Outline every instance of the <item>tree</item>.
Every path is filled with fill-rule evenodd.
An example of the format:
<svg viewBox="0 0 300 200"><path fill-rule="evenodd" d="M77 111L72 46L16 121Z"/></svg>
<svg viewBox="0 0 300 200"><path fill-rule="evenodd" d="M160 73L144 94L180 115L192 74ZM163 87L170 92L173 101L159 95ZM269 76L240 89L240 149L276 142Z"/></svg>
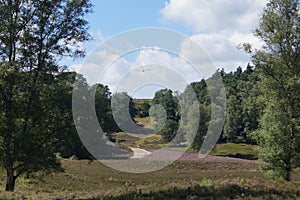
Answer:
<svg viewBox="0 0 300 200"><path fill-rule="evenodd" d="M204 104L200 104L198 109L199 109L200 118L199 119L199 124L197 133L194 138L191 144L191 148L194 150L199 151L201 147L206 135L208 130L208 126L210 121L210 106L208 106ZM191 117L195 113L195 109L194 111L192 106L188 114L190 114L189 119L194 119Z"/></svg>
<svg viewBox="0 0 300 200"><path fill-rule="evenodd" d="M56 123L60 123L62 128L57 130L57 137L55 143L54 142L55 148L55 152L59 153L63 158L68 158L74 156L79 159L87 159L92 157L86 149L82 143L77 132L74 122L72 110L72 94L74 87L75 81L81 82L82 86L86 86L87 91L89 87L85 79L80 75L75 72L63 72L56 76L56 79L59 85L54 92L53 97L54 95L53 101L54 100L58 108L59 116L61 116L61 121Z"/></svg>
<svg viewBox="0 0 300 200"><path fill-rule="evenodd" d="M115 132L119 130L119 129L115 122L112 114L111 105L111 93L108 87L101 84L97 84L93 86L96 87L95 100L95 104L96 114L100 125L104 132L109 133ZM131 100L130 106L131 112L134 112L134 108L132 108L133 105ZM132 115L135 113L131 113Z"/></svg>
<svg viewBox="0 0 300 200"><path fill-rule="evenodd" d="M166 111L167 117L167 119L177 120L176 114L175 109L176 111L176 104L173 97L173 94L172 90L168 89L163 89L158 91L157 91L154 96L152 103L152 105L157 104L161 104L159 105L163 106Z"/></svg>
<svg viewBox="0 0 300 200"><path fill-rule="evenodd" d="M256 136L259 146L260 154L260 158L262 162L262 168L268 171L268 175L281 177L288 181L291 179L291 172L293 168L297 166L297 151L300 134L300 97L299 95L300 87L300 18L299 1L295 0L270 0L267 5L262 14L259 25L255 32L256 36L264 42L264 46L259 50L252 51L247 44L243 45L248 52L254 52L252 55L253 61L258 71L260 77L259 86L263 94L265 101L266 108L260 122L260 129L256 132Z"/></svg>
<svg viewBox="0 0 300 200"><path fill-rule="evenodd" d="M114 120L119 128L120 129L125 132L128 132L134 134L136 129L136 125L134 119L135 114L136 116L136 108L135 110L133 99L125 92L122 92L118 93L114 93L112 97L111 102L112 112Z"/></svg>
<svg viewBox="0 0 300 200"><path fill-rule="evenodd" d="M56 159L54 155L55 149L56 134L65 127L63 122L65 115L61 116L61 111L55 100L55 91L60 85L57 79L57 75L61 72L62 66L58 64L60 59L65 56L76 57L84 56L84 50L80 48L80 42L86 41L90 38L87 32L87 22L84 18L91 10L91 5L89 1L67 0L48 1L40 0L33 1L23 0L8 0L0 2L0 54L1 58L0 69L0 157L1 166L5 168L7 176L6 185L6 191L14 191L16 179L23 174L31 174L37 171L43 170L47 171L60 169L60 164Z"/></svg>
<svg viewBox="0 0 300 200"><path fill-rule="evenodd" d="M223 132L223 139L226 139L227 142L245 142L245 137L243 120L242 111L243 111L242 106L244 102L243 101L242 94L241 90L242 90L241 84L247 76L245 72L243 72L241 67L238 67L236 71L233 73L228 74L224 74L224 80L226 88L227 93L226 110L226 118L224 127Z"/></svg>
<svg viewBox="0 0 300 200"><path fill-rule="evenodd" d="M165 119L166 120L160 133L162 137L165 142L170 142L175 135L178 127L178 116L176 116L177 105L176 104L173 96L173 92L169 89L163 89L156 92L152 102L152 108L153 112L152 111L152 116L156 122L156 127L161 127L163 119ZM157 106L159 105L163 107L161 109L153 109L154 108L155 108L155 104Z"/></svg>
<svg viewBox="0 0 300 200"><path fill-rule="evenodd" d="M247 68L244 72L244 78L242 78L239 82L238 86L242 100L242 117L243 129L242 133L243 133L242 137L245 142L248 143L254 144L254 141L252 137L252 133L258 129L259 125L259 119L262 115L262 113L264 109L264 104L261 100L260 96L261 92L259 89L257 82L258 82L258 75L257 70L248 64Z"/></svg>
<svg viewBox="0 0 300 200"><path fill-rule="evenodd" d="M199 103L208 103L208 105L211 101L210 100L209 94L207 90L207 86L205 80L203 79L199 82L197 82L191 83L191 85L197 96Z"/></svg>
<svg viewBox="0 0 300 200"><path fill-rule="evenodd" d="M144 118L142 117L148 117L149 115L149 110L151 106L150 103L145 100L144 99L141 103L137 103L138 105L137 104L137 109L138 117Z"/></svg>
<svg viewBox="0 0 300 200"><path fill-rule="evenodd" d="M161 136L162 134L162 138L164 142L169 142L173 139L176 134L178 127L178 126L177 122L171 119L167 119L161 131L160 132Z"/></svg>
<svg viewBox="0 0 300 200"><path fill-rule="evenodd" d="M201 147L207 133L209 121L210 121L210 103L211 103L205 80L204 79L199 82L192 83L187 87L182 96L188 97L187 104L182 106L188 106L186 116L181 116L181 123L184 123L185 129L187 133L185 136L188 144L191 144L191 149L199 151ZM193 90L196 93L197 99L192 99L190 94ZM192 130L196 127L198 127L197 133L195 135ZM185 114L184 112L180 115ZM194 101L198 101L197 103ZM187 119L184 121L182 120Z"/></svg>
<svg viewBox="0 0 300 200"><path fill-rule="evenodd" d="M227 142L239 142L243 141L243 137L241 137L243 131L242 114L242 110L241 106L242 106L241 98L236 94L237 95L232 95L227 98L226 105L227 112L226 113L226 119L224 127L224 132L223 137L225 137Z"/></svg>

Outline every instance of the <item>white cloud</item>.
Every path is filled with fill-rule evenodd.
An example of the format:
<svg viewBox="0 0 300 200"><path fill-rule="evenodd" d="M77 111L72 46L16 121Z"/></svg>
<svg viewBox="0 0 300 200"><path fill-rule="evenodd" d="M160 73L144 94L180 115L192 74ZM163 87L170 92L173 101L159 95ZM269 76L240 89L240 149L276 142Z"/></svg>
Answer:
<svg viewBox="0 0 300 200"><path fill-rule="evenodd" d="M253 32L258 24L259 16L267 0L187 0L170 0L161 11L163 20L173 22L180 23L191 28L195 33L190 37L202 47L203 47L218 68L224 67L227 71L232 70L239 66L245 67L248 62L250 62L250 56L238 49L237 46L246 42L251 43L256 48L260 48L262 44L258 39L253 36ZM181 52L184 55L195 62L200 62L204 57L183 42Z"/></svg>
<svg viewBox="0 0 300 200"><path fill-rule="evenodd" d="M258 49L262 47L263 46L263 42L253 35L253 33L243 33L236 31L233 32L233 33L228 36L228 40L233 44L237 46L241 44L246 42L251 44L253 47Z"/></svg>
<svg viewBox="0 0 300 200"><path fill-rule="evenodd" d="M158 88L169 88L175 91L183 91L187 85L192 81L200 80L202 77L202 75L196 72L192 66L179 57L162 50L158 47L145 47L137 52L136 58L132 62L128 63L131 67L127 72L125 76L119 78L118 82L117 91L127 90L128 94L133 94L140 97L151 97Z"/></svg>
<svg viewBox="0 0 300 200"><path fill-rule="evenodd" d="M184 78L187 82L195 81L198 80L203 77L203 74L199 74L192 65L188 63L189 59L185 57L186 56L180 53L180 55L173 55L168 52L167 52L156 47L157 48L146 48L140 51L139 52L137 57L136 60L132 63L132 67L135 68L142 66L146 66L144 67L147 68L147 65L151 65L148 67L151 67L153 71L157 70L157 73L159 73L159 69L164 68L168 68ZM166 78L171 79L170 75L166 74Z"/></svg>
<svg viewBox="0 0 300 200"><path fill-rule="evenodd" d="M77 72L83 75L86 80L87 80L88 84L92 85L99 82L103 77L104 75L107 71L113 73L110 75L113 79L116 73L115 72L121 73L121 71L114 71L114 73L109 70L115 69L115 65L120 64L117 62L111 63L115 60L118 59L118 56L114 54L110 54L110 53L104 50L97 50L99 51L94 51L89 55L85 61L79 64L73 64L70 69L74 69Z"/></svg>
<svg viewBox="0 0 300 200"><path fill-rule="evenodd" d="M175 22L183 23L188 26L192 28L196 32L207 32L205 33L216 32L228 29L236 29L236 30L248 32L250 28L254 28L257 22L257 18L266 2L266 0L187 0L170 0L161 11L163 19Z"/></svg>
<svg viewBox="0 0 300 200"><path fill-rule="evenodd" d="M99 82L106 85L109 85L110 90L113 92L115 92L115 90L119 81L120 81L123 76L127 74L130 69L130 63L126 61L126 60L122 58L118 58L115 62L108 66L107 67L105 71L99 79Z"/></svg>
<svg viewBox="0 0 300 200"><path fill-rule="evenodd" d="M232 37L221 34L196 34L192 36L191 35L191 39L200 45L207 53L210 57L212 61L216 66L218 68L223 67L229 70L233 69L239 66L240 63L247 63L250 59L248 55L241 51L237 48L237 44L229 39ZM187 46L182 45L181 53L195 63L199 63L201 65L205 65L208 61L204 62L206 58L198 52L194 51L194 48L190 47L185 47ZM206 77L210 75L214 72L210 70ZM211 69L214 70L216 69Z"/></svg>
<svg viewBox="0 0 300 200"><path fill-rule="evenodd" d="M111 55L106 51L101 50L99 51L95 51L91 54L86 62L80 65L73 65L72 67L86 78L89 84L100 83L108 86L113 93L124 91L131 95L142 98L143 97L152 97L159 88L169 88L175 91L183 91L188 84L193 81L197 81L203 78L204 75L193 68L193 66L178 56L173 55L156 47L146 47L134 53L135 58L131 62L122 57L113 54Z"/></svg>

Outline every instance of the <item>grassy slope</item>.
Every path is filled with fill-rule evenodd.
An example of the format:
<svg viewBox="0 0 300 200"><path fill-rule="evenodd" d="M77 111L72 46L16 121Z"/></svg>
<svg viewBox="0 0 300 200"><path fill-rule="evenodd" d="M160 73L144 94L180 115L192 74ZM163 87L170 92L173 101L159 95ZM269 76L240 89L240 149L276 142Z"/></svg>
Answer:
<svg viewBox="0 0 300 200"><path fill-rule="evenodd" d="M165 144L161 142L161 137L159 134L155 134L148 137L142 138L138 138L131 135L127 134L123 132L118 132L120 133L117 133L113 136L116 141L116 143L122 146L127 147L136 147L145 149L150 151L156 149L163 147ZM147 117L143 118L135 118L136 123L142 126L147 128L151 128L152 126L150 117Z"/></svg>
<svg viewBox="0 0 300 200"><path fill-rule="evenodd" d="M142 118L135 118L136 123L139 125L143 126L144 127L148 127L146 126L150 125L151 121L151 118L149 117L146 117Z"/></svg>

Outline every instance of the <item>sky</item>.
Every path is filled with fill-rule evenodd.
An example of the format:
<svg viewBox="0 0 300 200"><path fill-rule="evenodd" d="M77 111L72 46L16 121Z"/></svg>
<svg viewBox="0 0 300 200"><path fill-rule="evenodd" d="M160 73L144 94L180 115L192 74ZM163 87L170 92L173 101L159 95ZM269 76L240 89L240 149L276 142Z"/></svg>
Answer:
<svg viewBox="0 0 300 200"><path fill-rule="evenodd" d="M251 60L248 55L236 47L246 42L259 49L263 43L253 36L253 32L257 26L261 12L266 3L265 0L147 0L92 0L94 12L87 17L90 27L90 33L94 39L88 43L82 44L87 50L87 59L76 61L68 61L72 68L86 76L97 74L97 79L87 80L91 84L98 82L108 85L112 92L126 90L127 84L131 86L127 91L130 95L139 98L151 98L157 89L165 87L180 91L190 82L198 81L202 78L208 78L217 68L224 68L226 72L235 70L239 65L244 69ZM145 27L157 27L176 31L187 36L178 45L178 54L174 55L158 46L150 46L146 44L136 51L121 56L114 52L101 48L96 47L127 31ZM211 65L204 67L200 73L196 73L188 62L203 64L203 58L200 62L201 54L192 47L194 42L201 46L214 65L215 69L211 69ZM115 59L114 63L107 65L105 72L98 75L108 58Z"/></svg>

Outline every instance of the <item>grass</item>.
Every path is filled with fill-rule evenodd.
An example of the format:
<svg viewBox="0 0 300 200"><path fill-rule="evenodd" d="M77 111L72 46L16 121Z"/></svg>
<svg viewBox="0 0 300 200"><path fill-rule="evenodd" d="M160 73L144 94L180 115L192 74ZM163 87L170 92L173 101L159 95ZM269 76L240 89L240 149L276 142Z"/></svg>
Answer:
<svg viewBox="0 0 300 200"><path fill-rule="evenodd" d="M114 140L115 139L117 144L123 147L125 148L123 149L128 149L128 147L135 147L145 149L149 151L152 151L163 147L167 145L167 144L162 141L161 135L157 134L155 134L145 138L138 138L131 135L123 132L120 132L113 135ZM231 157L244 159L251 160L256 160L258 156L258 152L255 150L255 146L254 145L242 144L230 143L226 143L224 144L217 144L215 148L211 151L209 155L227 157ZM182 151L186 149L184 148L178 147L178 151ZM189 149L188 152L194 152L193 150Z"/></svg>
<svg viewBox="0 0 300 200"><path fill-rule="evenodd" d="M136 147L141 148L148 150L153 150L164 147L166 145L163 141L162 143L162 139L161 135L156 134L145 138L140 138L135 142Z"/></svg>
<svg viewBox="0 0 300 200"><path fill-rule="evenodd" d="M161 135L155 134L148 137L142 138L138 138L126 133L122 132L118 132L113 135L113 137L118 145L119 145L124 148L122 149L127 149L128 147L132 147L141 148L152 151L153 150L160 148L166 145L166 144L162 142Z"/></svg>
<svg viewBox="0 0 300 200"><path fill-rule="evenodd" d="M151 127L151 118L149 117L145 117L143 118L136 118L134 119L138 125L140 125L144 127L149 127L147 128Z"/></svg>
<svg viewBox="0 0 300 200"><path fill-rule="evenodd" d="M117 144L123 147L133 147L142 148L148 150L154 150L162 147L166 145L163 141L162 143L161 135L157 134L154 134L148 137L141 138L135 137L132 135L122 132L118 132L113 135L113 139L115 140ZM143 118L135 118L135 120L137 124L146 128L151 128L152 126L150 117L147 117Z"/></svg>
<svg viewBox="0 0 300 200"><path fill-rule="evenodd" d="M230 143L227 143L223 144L217 144L213 151L210 154L210 155L226 157L231 157L252 160L256 160L258 156L258 152L255 151L255 147L253 145L241 144ZM147 150L153 150L158 149L166 145L163 141L162 143L161 136L158 134L150 136L152 137L142 138L136 138L132 136L128 135L124 133L119 133L115 136L116 140L123 141L119 144L126 146L136 147L143 148ZM143 118L135 118L136 123L142 126L147 128L151 128L151 119L150 117L147 117ZM177 149L180 151L183 149L179 148ZM193 150L189 150L190 153Z"/></svg>
<svg viewBox="0 0 300 200"><path fill-rule="evenodd" d="M227 157L232 157L245 159L252 160L256 160L259 152L255 151L255 146L251 145L244 144L226 143L224 144L217 144L213 151L209 154L211 155Z"/></svg>
<svg viewBox="0 0 300 200"><path fill-rule="evenodd" d="M142 174L131 174L117 171L112 169L97 161L77 160L62 160L62 165L65 170L65 173L53 173L46 176L38 175L36 179L21 177L17 180L16 191L13 193L3 192L5 181L5 174L0 171L0 183L2 187L0 190L0 199L92 199L170 199L283 199L295 199L300 198L300 169L296 169L292 175L293 182L286 182L282 180L274 180L265 178L263 174L258 168L258 163L255 161L243 161L235 162L231 159L227 158L221 158L226 161L218 162L213 160L207 161L176 161L169 166L161 170L154 172ZM127 149L130 147L137 147L149 150L157 149L165 145L161 140L161 135L155 135L145 138L136 138L121 131L113 136L117 144ZM228 144L218 144L210 154L211 155L227 157L236 157L250 159L256 159L257 153L252 145L226 143ZM138 119L137 122L143 125L149 123L149 119Z"/></svg>
<svg viewBox="0 0 300 200"><path fill-rule="evenodd" d="M249 199L288 199L300 197L300 170L296 170L293 174L293 182L277 181L265 178L259 170L256 162L246 163L233 163L229 162L223 163L191 161L177 161L164 169L154 172L143 174L130 174L117 171L109 168L97 161L91 162L84 160L79 161L69 160L63 160L62 164L65 169L65 173L54 173L38 179L30 179L22 178L18 180L16 191L15 193L0 192L0 199L88 199L214 199L240 199L244 198ZM4 174L1 172L0 177L2 192L4 185Z"/></svg>

